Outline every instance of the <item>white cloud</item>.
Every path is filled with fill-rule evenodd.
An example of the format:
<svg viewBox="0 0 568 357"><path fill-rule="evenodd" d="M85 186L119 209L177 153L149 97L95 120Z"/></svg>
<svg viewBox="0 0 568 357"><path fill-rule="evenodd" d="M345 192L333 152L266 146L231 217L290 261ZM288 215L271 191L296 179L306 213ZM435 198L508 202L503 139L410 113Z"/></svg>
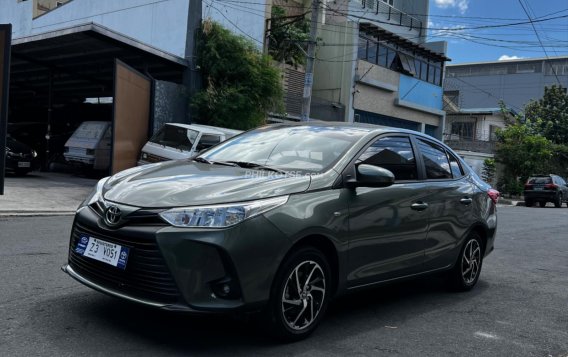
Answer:
<svg viewBox="0 0 568 357"><path fill-rule="evenodd" d="M514 56L516 55L511 56L507 55L503 55L499 57L498 61L503 61L512 60L521 59L524 57Z"/></svg>
<svg viewBox="0 0 568 357"><path fill-rule="evenodd" d="M461 14L463 14L467 11L469 4L469 0L435 0L435 5L440 8L446 9L447 8L457 8Z"/></svg>
<svg viewBox="0 0 568 357"><path fill-rule="evenodd" d="M455 5L455 1L457 0L435 0L435 3L437 7L443 8L454 7Z"/></svg>

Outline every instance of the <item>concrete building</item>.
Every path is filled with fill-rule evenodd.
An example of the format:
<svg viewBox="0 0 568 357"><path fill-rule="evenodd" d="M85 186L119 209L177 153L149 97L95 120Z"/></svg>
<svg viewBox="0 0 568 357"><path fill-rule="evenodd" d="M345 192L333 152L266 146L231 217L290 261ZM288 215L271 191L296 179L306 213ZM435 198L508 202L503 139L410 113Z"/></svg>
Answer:
<svg viewBox="0 0 568 357"><path fill-rule="evenodd" d="M462 156L476 171L481 174L484 159L494 157L496 145L495 131L506 126L506 122L499 107L502 101L511 113L522 112L525 105L532 100L538 100L543 96L545 87L559 84L568 88L568 57L553 57L486 62L470 63L447 66L444 84L445 108L447 115L444 137L445 142Z"/></svg>
<svg viewBox="0 0 568 357"><path fill-rule="evenodd" d="M187 47L188 25L192 17L203 18L210 18L239 34L245 34L261 46L264 36L265 20L254 15L249 11L218 3L208 1L170 0L124 0L116 1L68 0L2 0L0 15L0 23L11 23L13 27L13 39L50 32L89 23L93 23L184 59L189 51ZM269 6L260 1L249 7L260 13L269 10ZM192 3L199 3L200 12L196 15L194 9L189 10Z"/></svg>
<svg viewBox="0 0 568 357"><path fill-rule="evenodd" d="M467 63L447 66L444 90L447 95L454 97L458 106L463 109L480 108L494 108L499 107L499 101L503 101L506 106L517 111L522 111L525 105L531 100L537 100L543 97L545 86L560 85L568 88L568 56L558 57L526 59L486 62Z"/></svg>
<svg viewBox="0 0 568 357"><path fill-rule="evenodd" d="M443 138L445 143L453 149L481 176L485 159L494 159L497 142L496 131L506 127L506 120L500 108L482 108L462 109L452 106L450 101L450 105L445 105L446 117L446 121L445 130Z"/></svg>
<svg viewBox="0 0 568 357"><path fill-rule="evenodd" d="M199 70L194 63L195 35L203 18L211 18L238 34L249 37L261 50L264 38L265 21L271 7L263 1L248 5L256 12L241 9L233 5L205 0L100 0L2 0L0 7L0 24L12 24L12 37L10 75L9 125L14 124L27 130L26 136L36 138L28 144L40 152L42 162L49 163L58 154L62 154L64 141L83 120L113 121L115 135L112 148L128 148L129 164L152 132L165 122L190 122L187 115L188 101L199 79ZM126 134L118 138L121 129L134 126L144 128L132 139L128 130L121 131ZM97 99L111 97L106 102Z"/></svg>
<svg viewBox="0 0 568 357"><path fill-rule="evenodd" d="M406 128L423 132L441 139L444 125L443 96L442 84L445 62L449 60L446 56L446 42L426 43L426 31L429 6L428 0L407 1L397 0L341 0L324 3L319 34L320 39L315 66L312 111L312 117L317 119L355 121Z"/></svg>

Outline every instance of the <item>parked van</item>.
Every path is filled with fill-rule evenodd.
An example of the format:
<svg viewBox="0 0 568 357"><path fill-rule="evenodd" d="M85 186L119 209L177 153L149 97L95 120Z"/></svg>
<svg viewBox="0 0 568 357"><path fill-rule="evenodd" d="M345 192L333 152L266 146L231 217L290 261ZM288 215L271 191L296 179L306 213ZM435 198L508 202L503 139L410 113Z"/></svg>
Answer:
<svg viewBox="0 0 568 357"><path fill-rule="evenodd" d="M167 123L146 143L142 149L138 165L142 165L150 163L188 158L192 157L202 150L206 149L241 133L243 131L196 124L189 124Z"/></svg>
<svg viewBox="0 0 568 357"><path fill-rule="evenodd" d="M73 165L84 166L97 170L106 170L110 167L112 131L112 126L111 122L95 121L88 121L82 123L75 131L65 144L64 155L66 161Z"/></svg>

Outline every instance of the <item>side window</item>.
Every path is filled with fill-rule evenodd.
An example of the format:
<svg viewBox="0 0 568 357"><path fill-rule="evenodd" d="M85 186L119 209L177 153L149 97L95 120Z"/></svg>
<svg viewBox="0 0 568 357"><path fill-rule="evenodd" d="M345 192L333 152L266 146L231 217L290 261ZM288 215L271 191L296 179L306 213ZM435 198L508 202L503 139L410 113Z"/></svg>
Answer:
<svg viewBox="0 0 568 357"><path fill-rule="evenodd" d="M452 179L452 174L448 158L444 150L438 145L419 139L417 141L425 166L427 179Z"/></svg>
<svg viewBox="0 0 568 357"><path fill-rule="evenodd" d="M367 164L381 167L391 171L395 176L395 181L404 180L417 180L417 170L415 158L410 141L408 137L385 137L377 140L358 158L356 164Z"/></svg>
<svg viewBox="0 0 568 357"><path fill-rule="evenodd" d="M197 152L213 146L221 142L221 139L219 135L203 134L202 134L201 138L196 148Z"/></svg>
<svg viewBox="0 0 568 357"><path fill-rule="evenodd" d="M453 176L453 178L458 178L463 176L464 174L463 170L460 165L458 159L455 158L452 154L448 153L450 164L451 172Z"/></svg>

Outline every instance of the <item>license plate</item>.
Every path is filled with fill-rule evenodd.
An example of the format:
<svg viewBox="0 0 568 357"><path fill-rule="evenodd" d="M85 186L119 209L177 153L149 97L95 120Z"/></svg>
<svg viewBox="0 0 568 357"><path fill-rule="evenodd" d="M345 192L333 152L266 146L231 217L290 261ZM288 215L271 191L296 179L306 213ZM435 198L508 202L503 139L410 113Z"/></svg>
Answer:
<svg viewBox="0 0 568 357"><path fill-rule="evenodd" d="M129 252L129 248L113 243L108 242L103 240L85 235L82 235L75 249L76 253L92 259L97 260L124 270L127 263Z"/></svg>
<svg viewBox="0 0 568 357"><path fill-rule="evenodd" d="M29 162L18 162L18 167L21 168L29 168L31 167L31 163Z"/></svg>
<svg viewBox="0 0 568 357"><path fill-rule="evenodd" d="M543 187L534 187L534 190L537 191L542 191L543 189Z"/></svg>

